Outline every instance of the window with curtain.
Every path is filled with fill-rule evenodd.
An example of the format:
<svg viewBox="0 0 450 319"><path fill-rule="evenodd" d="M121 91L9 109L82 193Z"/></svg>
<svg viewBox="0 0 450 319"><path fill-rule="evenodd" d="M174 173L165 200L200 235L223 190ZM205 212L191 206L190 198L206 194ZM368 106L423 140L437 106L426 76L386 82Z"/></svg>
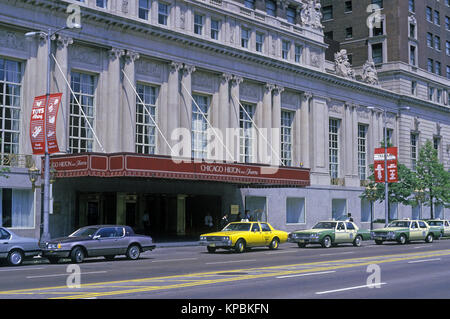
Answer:
<svg viewBox="0 0 450 319"><path fill-rule="evenodd" d="M158 88L157 87L141 84L137 84L136 88L140 99L137 99L136 110L136 143L135 148L137 153L146 154L154 154L156 149L156 127L154 121L156 122L156 104ZM141 99L142 101L144 104L141 103Z"/></svg>
<svg viewBox="0 0 450 319"><path fill-rule="evenodd" d="M193 97L194 101L192 103L192 118L191 147L192 158L207 158L207 134L208 124L204 116L208 117L209 105L208 99L209 100L207 96L194 94Z"/></svg>
<svg viewBox="0 0 450 319"><path fill-rule="evenodd" d="M305 198L287 198L286 201L286 223L305 223Z"/></svg>
<svg viewBox="0 0 450 319"><path fill-rule="evenodd" d="M4 189L0 189L0 226L12 228L27 228L34 227L34 218L33 195L33 191L29 190L2 188Z"/></svg>

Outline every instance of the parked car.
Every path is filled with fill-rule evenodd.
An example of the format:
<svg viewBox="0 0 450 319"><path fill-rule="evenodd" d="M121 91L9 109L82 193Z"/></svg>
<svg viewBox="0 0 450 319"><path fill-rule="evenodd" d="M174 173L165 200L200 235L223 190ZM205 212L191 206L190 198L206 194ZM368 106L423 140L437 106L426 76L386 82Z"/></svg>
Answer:
<svg viewBox="0 0 450 319"><path fill-rule="evenodd" d="M155 247L150 236L140 235L135 234L132 228L128 226L112 225L96 225L83 227L66 237L58 238L53 239L42 246L42 255L52 263L56 263L62 258L69 258L75 263L79 263L83 262L85 258L90 257L104 256L107 260L113 260L116 255L125 255L130 259L134 260L138 259L141 253L149 250L153 250Z"/></svg>
<svg viewBox="0 0 450 319"><path fill-rule="evenodd" d="M8 264L15 266L22 264L22 263L25 258L32 257L39 255L41 251L39 247L37 239L23 237L19 236L10 230L0 227L0 258L7 260Z"/></svg>
<svg viewBox="0 0 450 319"><path fill-rule="evenodd" d="M290 242L297 243L299 247L303 248L308 244L320 244L323 248L328 248L334 245L345 243L351 243L355 246L360 246L362 241L370 239L370 232L367 230L360 230L354 222L348 221L321 221L315 225L312 229L294 231L289 234L288 241Z"/></svg>
<svg viewBox="0 0 450 319"><path fill-rule="evenodd" d="M431 226L439 227L441 231L441 237L450 237L450 222L447 220L437 219L433 219L431 220L427 220L426 222Z"/></svg>
<svg viewBox="0 0 450 319"><path fill-rule="evenodd" d="M231 250L232 248L235 252L242 253L246 248L255 247L269 247L269 249L277 249L281 243L285 243L287 240L288 233L283 231L275 230L269 223L263 222L231 222L222 231L204 234L200 235L200 245L207 246L208 252L213 253L218 248Z"/></svg>
<svg viewBox="0 0 450 319"><path fill-rule="evenodd" d="M436 226L432 226L428 225L425 221L419 220L411 220L407 219L405 220L396 220L391 222L387 227L373 230L371 234L376 244L380 245L385 241L396 241L400 244L404 244L410 241L425 240L425 242L430 243L436 238L438 238L441 236L441 232L440 227Z"/></svg>

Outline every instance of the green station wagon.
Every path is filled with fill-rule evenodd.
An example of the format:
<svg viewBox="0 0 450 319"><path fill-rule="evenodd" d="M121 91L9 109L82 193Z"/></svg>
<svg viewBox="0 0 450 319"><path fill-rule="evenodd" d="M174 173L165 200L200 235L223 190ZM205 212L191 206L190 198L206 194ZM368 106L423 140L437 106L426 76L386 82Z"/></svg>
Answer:
<svg viewBox="0 0 450 319"><path fill-rule="evenodd" d="M440 227L428 225L425 221L419 220L397 220L390 223L387 227L379 229L373 230L371 233L372 237L375 241L375 243L379 245L386 241L396 241L400 244L404 244L410 241L424 240L428 243L430 243L436 238L441 238L441 232Z"/></svg>
<svg viewBox="0 0 450 319"><path fill-rule="evenodd" d="M353 222L347 221L321 221L315 225L312 229L294 231L288 235L288 242L297 243L300 248L304 247L308 244L320 244L322 247L327 248L343 243L351 243L355 246L360 246L362 241L370 239L370 232L367 230L360 230Z"/></svg>

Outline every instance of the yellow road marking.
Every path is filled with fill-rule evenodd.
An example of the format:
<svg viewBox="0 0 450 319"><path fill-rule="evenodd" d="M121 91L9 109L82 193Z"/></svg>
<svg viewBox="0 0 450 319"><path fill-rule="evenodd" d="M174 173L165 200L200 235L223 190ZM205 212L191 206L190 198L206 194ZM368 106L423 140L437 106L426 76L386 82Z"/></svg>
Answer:
<svg viewBox="0 0 450 319"><path fill-rule="evenodd" d="M77 291L67 291L68 287L64 286L25 289L5 291L0 291L0 295L27 295L31 294L42 295L64 295L55 298L73 299L99 297L128 294L189 287L245 280L279 276L331 270L348 268L359 267L376 263L383 263L439 256L450 255L450 250L427 252L386 255L336 260L276 266L261 267L226 271L229 276L222 278L211 279L211 277L218 276L222 277L219 271L208 272L147 278L134 279L86 284L82 284L80 289L102 289L119 288L120 290L98 292L86 291L78 293ZM155 286L155 283L171 282L169 281L187 281L184 283L172 284ZM239 272L256 272L260 273L243 275ZM139 283L144 284L141 286L129 285L133 283ZM303 269L294 269L301 266ZM286 270L286 268L294 268L291 270ZM53 290L66 290L57 292ZM122 286L121 283L128 284ZM232 275L235 271L236 275ZM311 266L308 268L302 267Z"/></svg>

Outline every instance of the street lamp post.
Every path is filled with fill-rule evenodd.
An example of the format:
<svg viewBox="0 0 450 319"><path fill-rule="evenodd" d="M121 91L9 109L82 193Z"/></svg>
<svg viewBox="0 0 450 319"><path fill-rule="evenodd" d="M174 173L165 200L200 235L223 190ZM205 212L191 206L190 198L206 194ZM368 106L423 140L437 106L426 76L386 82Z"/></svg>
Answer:
<svg viewBox="0 0 450 319"><path fill-rule="evenodd" d="M373 230L373 210L374 202L376 198L376 195L377 189L375 185L374 184L372 188L369 184L366 188L367 199L369 200L370 204L370 230Z"/></svg>
<svg viewBox="0 0 450 319"><path fill-rule="evenodd" d="M43 230L41 235L40 242L45 242L51 239L49 229L49 221L50 199L50 158L48 150L47 122L47 118L48 114L46 109L45 111L44 128L45 153L44 162L44 191L43 214ZM66 26L56 30L52 32L50 27L46 33L42 31L33 32L29 32L24 35L27 37L33 37L37 35L43 38L46 38L47 44L47 68L46 91L46 107L50 96L51 64L51 42L54 35L58 32L70 27ZM81 25L75 23L71 28L81 28Z"/></svg>
<svg viewBox="0 0 450 319"><path fill-rule="evenodd" d="M388 186L387 153L388 143L387 138L387 112L386 108L372 107L368 107L368 109L376 109L383 112L384 134L384 173L385 195L385 226L387 226L389 222L389 199ZM407 107L400 107L399 110L408 110L411 108Z"/></svg>

